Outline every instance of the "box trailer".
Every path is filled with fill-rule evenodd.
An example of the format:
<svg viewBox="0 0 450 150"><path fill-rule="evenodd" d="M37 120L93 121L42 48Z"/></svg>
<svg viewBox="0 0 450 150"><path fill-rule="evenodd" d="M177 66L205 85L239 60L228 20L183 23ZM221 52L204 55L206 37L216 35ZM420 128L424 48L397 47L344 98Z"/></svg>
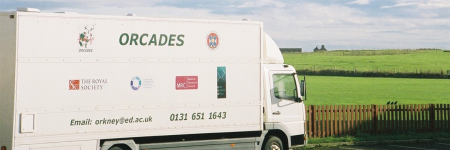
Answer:
<svg viewBox="0 0 450 150"><path fill-rule="evenodd" d="M304 94L306 96L305 83L299 84L296 72L292 66L284 64L282 55L274 41L264 32L262 23L253 21L232 21L156 18L129 16L116 16L84 15L73 13L41 13L36 9L22 8L17 11L0 13L0 145L3 150L64 150L169 149L287 149L297 145L306 145Z"/></svg>

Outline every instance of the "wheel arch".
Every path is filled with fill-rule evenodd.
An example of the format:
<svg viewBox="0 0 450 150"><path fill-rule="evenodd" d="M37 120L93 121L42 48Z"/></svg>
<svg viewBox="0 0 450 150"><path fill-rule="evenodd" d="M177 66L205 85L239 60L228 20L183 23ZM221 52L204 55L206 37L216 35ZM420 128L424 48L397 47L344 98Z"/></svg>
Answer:
<svg viewBox="0 0 450 150"><path fill-rule="evenodd" d="M268 132L265 136L264 144L268 137L272 136L276 136L280 138L281 141L282 139L283 145L283 146L285 149L291 147L291 138L290 140L291 135L289 131L286 126L285 126L281 123L265 123L265 129L269 131Z"/></svg>
<svg viewBox="0 0 450 150"><path fill-rule="evenodd" d="M275 136L279 138L282 142L283 146L283 149L288 150L289 148L289 142L288 142L289 140L287 136L283 131L278 129L273 129L275 130L269 130L269 131L265 136L264 141L262 145L265 145L268 139L270 139L270 137Z"/></svg>
<svg viewBox="0 0 450 150"><path fill-rule="evenodd" d="M106 141L101 145L101 149L99 150L108 150L112 147L118 145L122 145L127 146L133 150L137 150L139 149L138 145L133 141L135 140L114 140L110 141Z"/></svg>

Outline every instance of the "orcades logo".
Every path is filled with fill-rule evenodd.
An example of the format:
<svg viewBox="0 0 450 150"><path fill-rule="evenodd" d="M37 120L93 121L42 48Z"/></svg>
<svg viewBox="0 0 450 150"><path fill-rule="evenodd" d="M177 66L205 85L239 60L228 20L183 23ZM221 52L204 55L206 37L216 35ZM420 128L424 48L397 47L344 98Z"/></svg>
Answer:
<svg viewBox="0 0 450 150"><path fill-rule="evenodd" d="M219 35L218 37L217 33L211 32L207 37L207 45L208 45L210 49L216 49L219 45Z"/></svg>
<svg viewBox="0 0 450 150"><path fill-rule="evenodd" d="M80 80L69 80L69 90L79 90L80 86Z"/></svg>

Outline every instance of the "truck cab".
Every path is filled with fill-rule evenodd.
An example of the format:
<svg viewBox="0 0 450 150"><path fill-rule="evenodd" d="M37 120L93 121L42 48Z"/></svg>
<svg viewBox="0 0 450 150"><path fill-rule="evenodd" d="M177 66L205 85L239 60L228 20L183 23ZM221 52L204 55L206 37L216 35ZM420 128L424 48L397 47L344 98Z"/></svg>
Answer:
<svg viewBox="0 0 450 150"><path fill-rule="evenodd" d="M276 142L272 142L272 144L265 143L264 146L279 147L287 148L296 145L302 145L306 144L305 120L306 120L304 99L306 101L306 91L305 80L299 81L295 68L292 66L285 64L283 57L276 43L265 33L264 40L265 38L264 47L265 54L263 67L264 67L265 92L264 99L264 128L270 132L266 136L266 142L269 138L271 136L278 138L283 142L279 146Z"/></svg>

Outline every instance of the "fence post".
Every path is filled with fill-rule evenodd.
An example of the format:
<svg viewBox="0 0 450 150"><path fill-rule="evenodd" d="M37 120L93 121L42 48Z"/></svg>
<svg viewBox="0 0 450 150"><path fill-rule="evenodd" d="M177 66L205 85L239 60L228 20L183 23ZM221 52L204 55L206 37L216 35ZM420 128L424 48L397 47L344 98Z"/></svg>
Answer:
<svg viewBox="0 0 450 150"><path fill-rule="evenodd" d="M311 132L310 130L311 135L309 136L314 137L318 136L315 134L317 134L316 129L316 123L315 118L316 118L315 114L316 110L315 109L315 105L311 105L310 108L311 108L310 111L312 117L310 119L310 126L312 126L312 128L310 128Z"/></svg>
<svg viewBox="0 0 450 150"><path fill-rule="evenodd" d="M430 127L429 127L431 131L434 131L435 127L435 104L430 104L429 111L429 120L430 118L429 122L430 120L429 124L430 122Z"/></svg>
<svg viewBox="0 0 450 150"><path fill-rule="evenodd" d="M378 110L377 105L372 105L372 115L373 131L375 133L377 133L378 129Z"/></svg>
<svg viewBox="0 0 450 150"><path fill-rule="evenodd" d="M450 129L450 104L446 104L446 108L447 114L448 120L447 118L448 122L447 127L448 128Z"/></svg>
<svg viewBox="0 0 450 150"><path fill-rule="evenodd" d="M312 115L311 111L311 107L312 107L311 105L305 108L307 108L306 114L307 112L307 119L306 123L307 123L305 127L307 128L307 133L309 137L312 137L312 132L310 131L312 131L311 127L312 129L311 122L312 118L311 113Z"/></svg>

